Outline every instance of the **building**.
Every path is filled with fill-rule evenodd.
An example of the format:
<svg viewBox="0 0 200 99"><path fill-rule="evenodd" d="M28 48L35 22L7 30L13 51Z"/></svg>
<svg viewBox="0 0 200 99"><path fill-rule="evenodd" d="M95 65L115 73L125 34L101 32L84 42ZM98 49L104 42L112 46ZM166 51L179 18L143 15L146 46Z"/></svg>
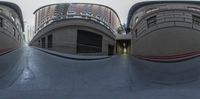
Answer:
<svg viewBox="0 0 200 99"><path fill-rule="evenodd" d="M0 36L0 55L7 52L12 51L18 48L22 45L23 41L23 35L22 33L24 30L23 18L21 10L18 5L8 2L0 1Z"/></svg>
<svg viewBox="0 0 200 99"><path fill-rule="evenodd" d="M0 77L1 77L0 81L1 85L3 83L9 84L9 85L16 80L21 71L19 71L23 69L19 68L21 66L17 66L16 64L19 60L23 54L23 46L22 48L23 40L23 33L24 29L23 18L21 10L18 5L15 4L10 2L0 1L0 65ZM11 78L9 79L5 78L7 77ZM10 76L13 74L14 74L14 76ZM16 72L16 74L13 73Z"/></svg>
<svg viewBox="0 0 200 99"><path fill-rule="evenodd" d="M115 54L115 42L116 34L120 33L119 28L121 27L121 23L119 17L115 11L109 7L102 5L98 4L82 3L61 3L59 4L53 4L44 6L38 9L34 12L35 16L35 29L36 35L35 35L30 43L30 45L48 49L60 52L73 54L90 55L111 55Z"/></svg>
<svg viewBox="0 0 200 99"><path fill-rule="evenodd" d="M25 41L28 43L31 41L35 34L34 29L35 29L33 25L29 24L26 22L25 23L25 29L24 33L25 37Z"/></svg>
<svg viewBox="0 0 200 99"><path fill-rule="evenodd" d="M197 1L150 1L146 2L141 2L134 5L132 7L129 12L127 25L128 27L127 31L132 34L132 51L131 51L134 56L146 59L162 61L162 60L166 61L167 60L171 61L190 58L199 55L200 49L200 13L199 15L200 7L200 3Z"/></svg>

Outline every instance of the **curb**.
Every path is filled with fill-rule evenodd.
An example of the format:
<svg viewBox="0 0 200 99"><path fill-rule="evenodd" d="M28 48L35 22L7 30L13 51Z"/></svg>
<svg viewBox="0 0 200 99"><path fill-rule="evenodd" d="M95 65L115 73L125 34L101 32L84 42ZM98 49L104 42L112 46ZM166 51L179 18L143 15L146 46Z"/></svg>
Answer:
<svg viewBox="0 0 200 99"><path fill-rule="evenodd" d="M51 50L39 48L37 47L33 47L32 45L32 48L39 50L46 53L60 57L69 59L74 60L86 60L84 61L91 60L97 60L106 59L111 57L113 56L105 56L93 57L87 56L83 57L85 56L78 57L78 54L76 57L75 55L71 56L63 53L57 52Z"/></svg>

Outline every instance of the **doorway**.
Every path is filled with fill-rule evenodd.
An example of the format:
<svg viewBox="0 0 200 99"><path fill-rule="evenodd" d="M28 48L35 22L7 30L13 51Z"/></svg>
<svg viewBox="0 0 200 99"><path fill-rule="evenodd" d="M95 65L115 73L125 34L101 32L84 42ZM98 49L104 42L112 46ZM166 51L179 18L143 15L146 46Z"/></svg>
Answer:
<svg viewBox="0 0 200 99"><path fill-rule="evenodd" d="M78 31L77 36L77 53L101 53L102 51L102 38L104 38L100 35L99 34L88 31L82 30L78 30L77 33Z"/></svg>
<svg viewBox="0 0 200 99"><path fill-rule="evenodd" d="M117 40L116 43L116 53L119 55L130 55L131 53L131 40Z"/></svg>
<svg viewBox="0 0 200 99"><path fill-rule="evenodd" d="M46 41L45 43L45 37L43 37L41 41L42 41L42 48L46 48L45 47L46 43L45 45Z"/></svg>
<svg viewBox="0 0 200 99"><path fill-rule="evenodd" d="M52 48L52 35L49 35L48 38L48 43L47 47L50 48Z"/></svg>
<svg viewBox="0 0 200 99"><path fill-rule="evenodd" d="M112 45L108 45L108 55L110 56L114 55L114 46Z"/></svg>

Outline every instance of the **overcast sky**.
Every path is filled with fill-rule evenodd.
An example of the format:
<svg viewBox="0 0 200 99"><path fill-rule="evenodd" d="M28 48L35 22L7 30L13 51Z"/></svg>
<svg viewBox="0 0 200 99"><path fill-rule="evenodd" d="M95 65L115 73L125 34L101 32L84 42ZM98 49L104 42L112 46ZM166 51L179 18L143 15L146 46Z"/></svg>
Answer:
<svg viewBox="0 0 200 99"><path fill-rule="evenodd" d="M106 5L114 9L118 14L122 22L122 23L126 23L126 19L127 19L128 12L131 6L135 3L139 1L142 1L140 0L3 0L6 1L12 2L17 4L21 7L23 14L24 18L24 22L25 21L28 23L33 25L34 23L34 17L33 12L38 8L45 5L56 3L74 3L78 2L85 3L94 3Z"/></svg>
<svg viewBox="0 0 200 99"><path fill-rule="evenodd" d="M12 2L17 4L21 7L23 14L24 18L24 22L25 21L30 24L34 25L34 17L33 12L40 7L46 5L56 3L82 3L80 2L85 3L94 3L106 5L114 9L118 14L121 20L122 24L125 23L126 23L128 12L132 5L138 2L145 1L151 1L149 0L4 0L2 1L7 1ZM196 0L194 1L198 1L200 0ZM187 1L189 0L184 0ZM170 0L172 1L174 0Z"/></svg>

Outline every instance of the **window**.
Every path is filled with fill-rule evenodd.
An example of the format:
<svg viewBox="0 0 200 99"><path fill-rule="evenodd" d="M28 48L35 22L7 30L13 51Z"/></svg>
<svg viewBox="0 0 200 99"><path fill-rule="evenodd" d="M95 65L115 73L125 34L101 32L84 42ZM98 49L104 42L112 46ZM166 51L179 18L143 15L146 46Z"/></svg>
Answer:
<svg viewBox="0 0 200 99"><path fill-rule="evenodd" d="M46 21L47 20L51 19L50 18L51 8L51 6L48 6L47 11Z"/></svg>
<svg viewBox="0 0 200 99"><path fill-rule="evenodd" d="M98 15L95 17L99 20L101 20L101 17Z"/></svg>
<svg viewBox="0 0 200 99"><path fill-rule="evenodd" d="M39 39L38 44L40 47L40 41Z"/></svg>
<svg viewBox="0 0 200 99"><path fill-rule="evenodd" d="M139 19L137 16L135 19L135 23L137 23Z"/></svg>
<svg viewBox="0 0 200 99"><path fill-rule="evenodd" d="M194 25L195 24L200 25L200 17L195 15L192 15L192 20Z"/></svg>
<svg viewBox="0 0 200 99"><path fill-rule="evenodd" d="M188 7L189 10L200 12L200 8L192 7Z"/></svg>
<svg viewBox="0 0 200 99"><path fill-rule="evenodd" d="M48 38L48 43L47 47L50 48L52 48L52 42L53 38L52 40L52 35L49 35Z"/></svg>
<svg viewBox="0 0 200 99"><path fill-rule="evenodd" d="M67 15L75 15L76 13L76 4L71 4L68 8Z"/></svg>
<svg viewBox="0 0 200 99"><path fill-rule="evenodd" d="M157 17L155 16L153 16L147 19L147 24L148 28L156 25L157 21Z"/></svg>
<svg viewBox="0 0 200 99"><path fill-rule="evenodd" d="M11 16L11 18L15 23L15 19L14 16Z"/></svg>
<svg viewBox="0 0 200 99"><path fill-rule="evenodd" d="M93 16L92 11L92 5L86 4L88 5L85 5L81 13L84 15L91 16Z"/></svg>
<svg viewBox="0 0 200 99"><path fill-rule="evenodd" d="M16 31L14 27L13 30L14 36L16 36Z"/></svg>
<svg viewBox="0 0 200 99"><path fill-rule="evenodd" d="M3 27L3 19L4 18L0 17L0 27Z"/></svg>
<svg viewBox="0 0 200 99"><path fill-rule="evenodd" d="M62 11L63 15L66 15L67 13L67 9L68 11L69 4L63 4L63 10Z"/></svg>
<svg viewBox="0 0 200 99"><path fill-rule="evenodd" d="M20 35L18 35L18 41L20 41Z"/></svg>
<svg viewBox="0 0 200 99"><path fill-rule="evenodd" d="M147 10L146 13L149 13L159 10L158 8L151 8Z"/></svg>
<svg viewBox="0 0 200 99"><path fill-rule="evenodd" d="M136 28L135 32L135 36L137 39L138 35L138 30Z"/></svg>
<svg viewBox="0 0 200 99"><path fill-rule="evenodd" d="M55 11L55 15L59 17L61 16L62 12L62 5L60 4L56 6Z"/></svg>
<svg viewBox="0 0 200 99"><path fill-rule="evenodd" d="M45 37L44 36L41 41L42 41L42 48L45 48L46 44L45 40L46 41Z"/></svg>
<svg viewBox="0 0 200 99"><path fill-rule="evenodd" d="M102 16L103 18L104 14L103 16L103 11L104 9L100 6L98 6L95 13L96 13L96 18L100 20Z"/></svg>
<svg viewBox="0 0 200 99"><path fill-rule="evenodd" d="M75 15L77 13L73 11L69 11L68 10L67 15Z"/></svg>
<svg viewBox="0 0 200 99"><path fill-rule="evenodd" d="M108 55L110 56L114 55L114 45L110 45L109 43L108 48Z"/></svg>
<svg viewBox="0 0 200 99"><path fill-rule="evenodd" d="M92 11L91 13L90 11L86 13L86 15L91 16L93 16Z"/></svg>

